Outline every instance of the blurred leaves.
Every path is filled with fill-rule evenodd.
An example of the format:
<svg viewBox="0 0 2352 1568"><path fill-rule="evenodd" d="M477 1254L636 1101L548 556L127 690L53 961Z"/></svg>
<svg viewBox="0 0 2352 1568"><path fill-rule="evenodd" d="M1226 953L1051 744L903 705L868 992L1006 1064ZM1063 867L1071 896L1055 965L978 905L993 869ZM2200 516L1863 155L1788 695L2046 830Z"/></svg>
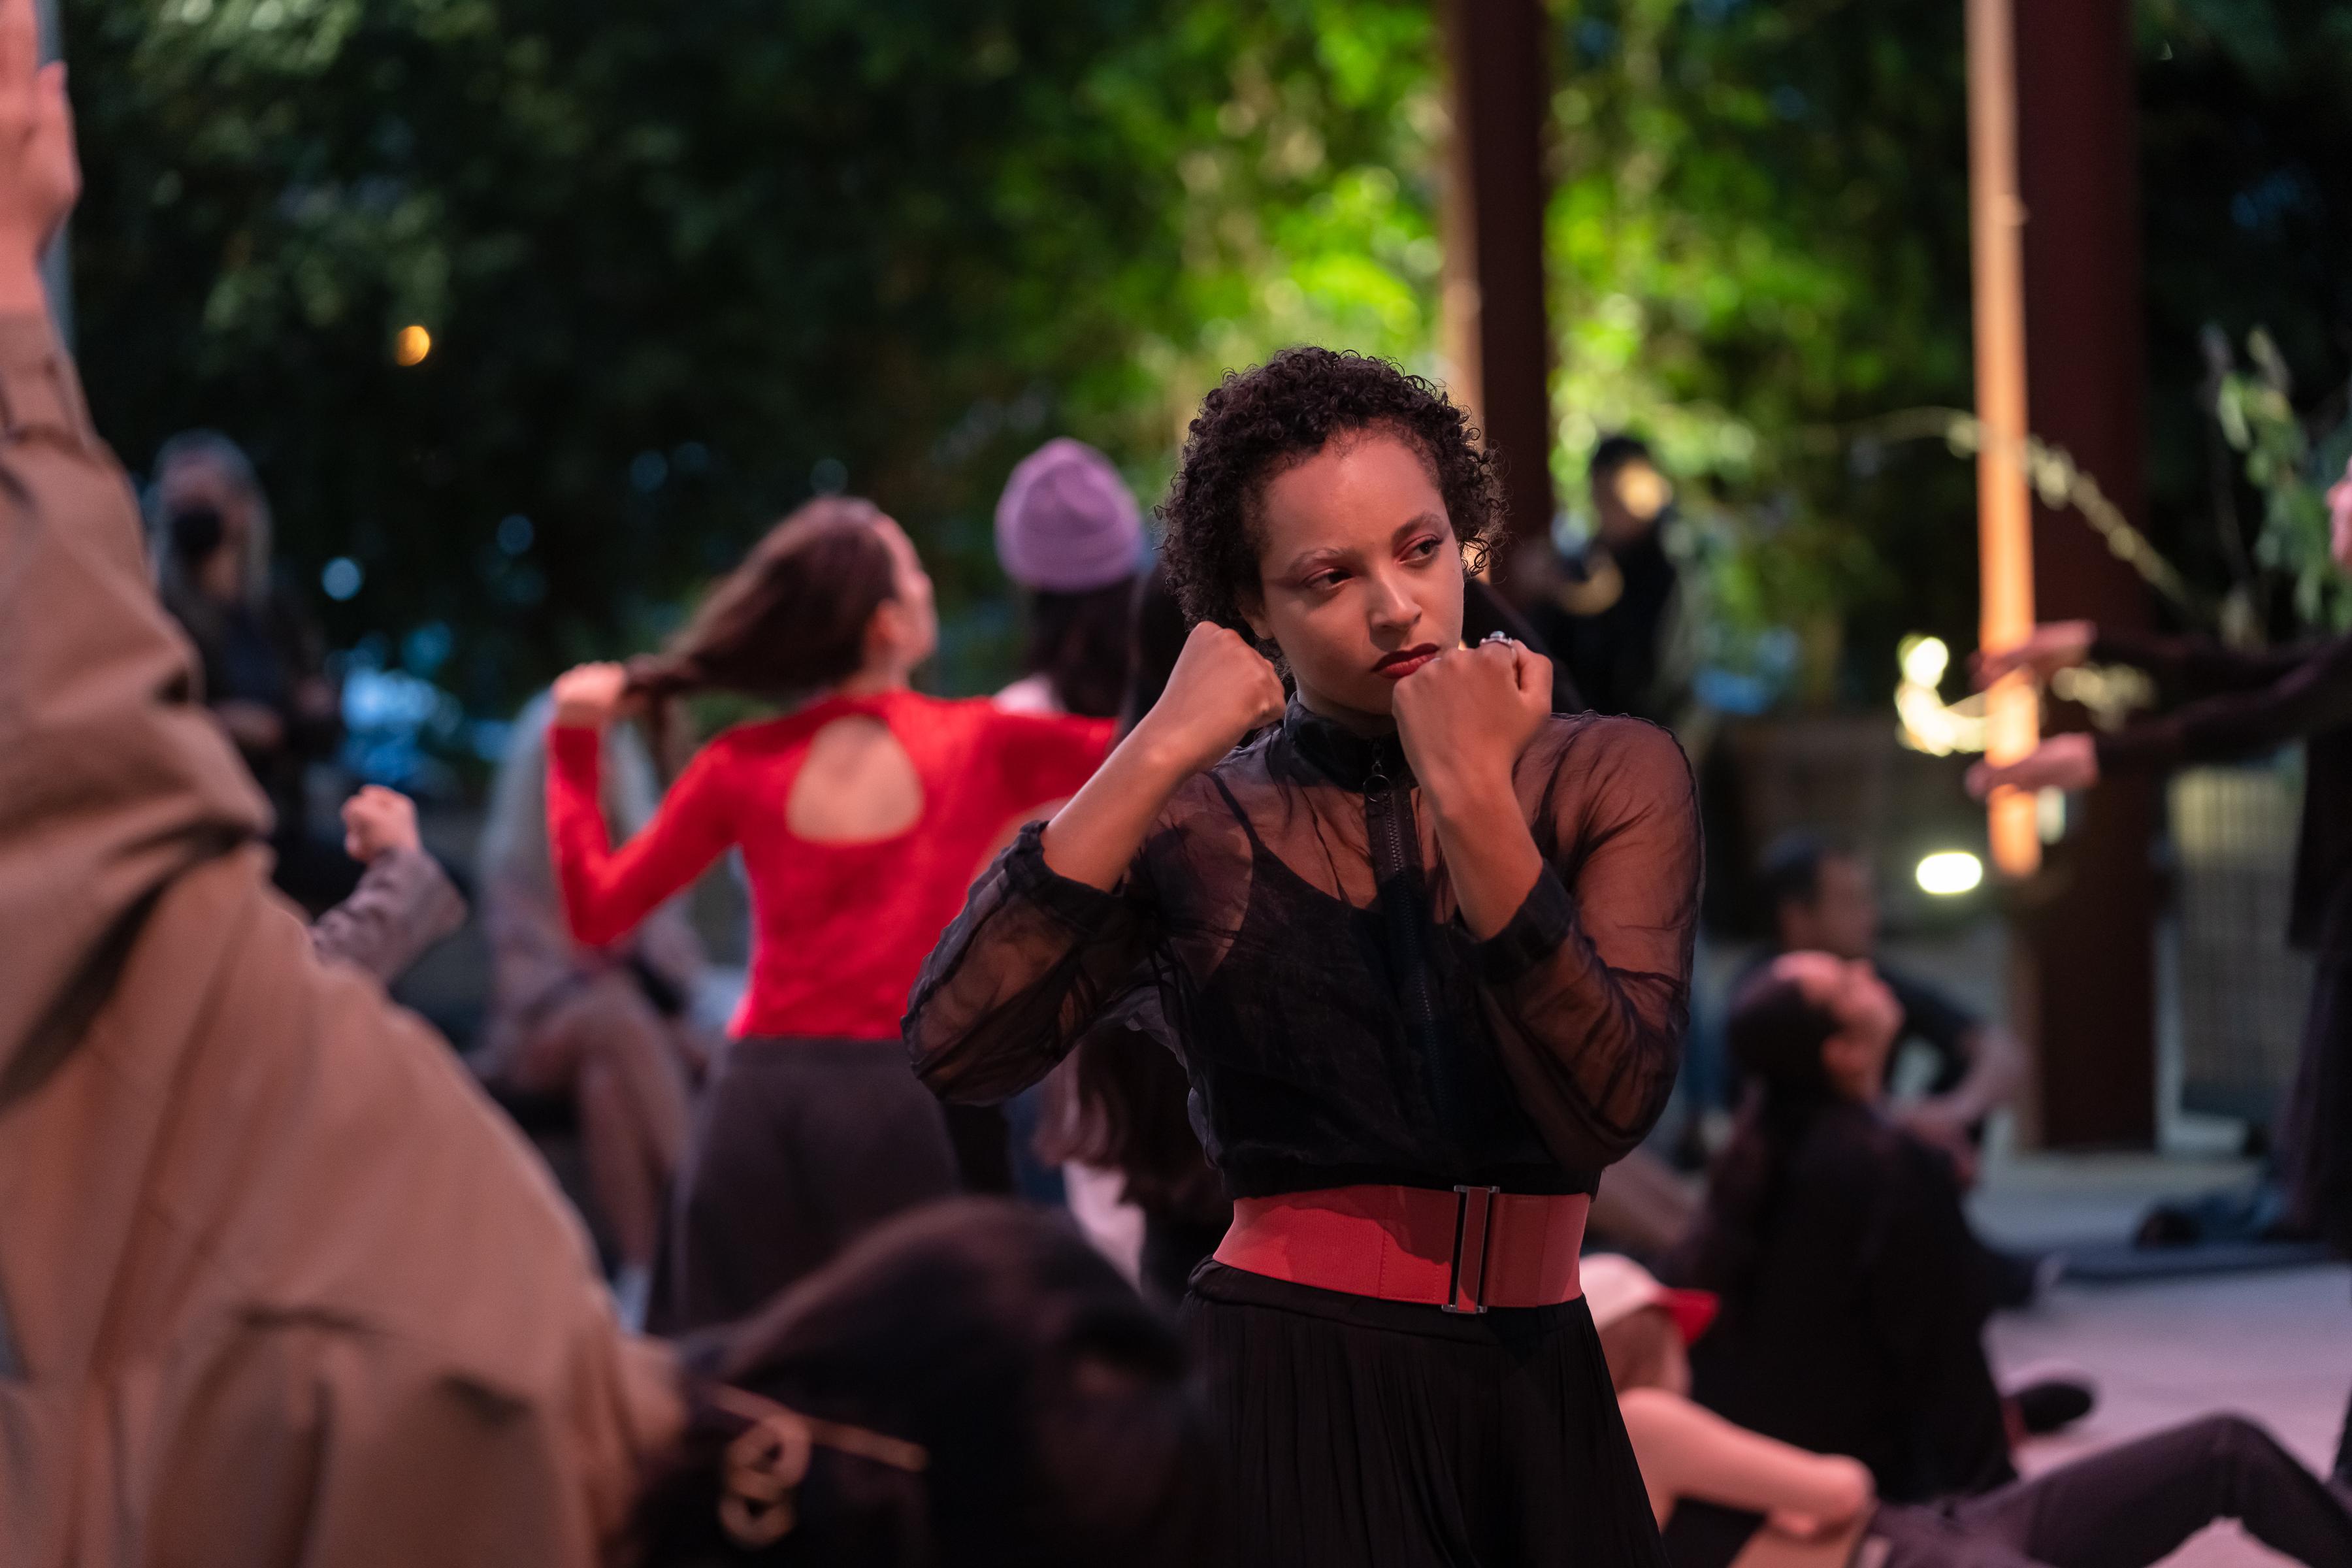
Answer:
<svg viewBox="0 0 2352 1568"><path fill-rule="evenodd" d="M1148 500L1165 479L1190 413L1216 376L1300 339L1384 353L1434 374L1442 279L1440 45L1428 0L63 0L89 187L73 235L81 353L100 420L135 468L175 427L215 424L249 443L273 491L289 559L306 576L342 554L366 568L358 596L326 607L340 642L446 624L455 642L441 679L477 713L499 712L565 660L646 642L773 517L823 483L872 494L910 526L939 578L949 636L940 684L970 691L1005 673L1013 616L990 547L995 491L1021 453L1065 430L1111 450ZM1895 409L1969 403L1961 7L1869 5L1853 0L1559 0L1554 8L1551 274L1563 495L1599 433L1639 428L1681 481L1690 551L1712 581L1726 649L1795 626L1811 696L1869 696L1898 633L1921 626L1965 644L1975 616L1971 473L1937 450L1805 440ZM2352 22L2324 0L2141 0L2157 542L2195 575L2216 576L2196 329L2273 323L2299 385L2333 393L2352 368ZM428 328L434 352L403 368L393 345L404 325Z"/></svg>

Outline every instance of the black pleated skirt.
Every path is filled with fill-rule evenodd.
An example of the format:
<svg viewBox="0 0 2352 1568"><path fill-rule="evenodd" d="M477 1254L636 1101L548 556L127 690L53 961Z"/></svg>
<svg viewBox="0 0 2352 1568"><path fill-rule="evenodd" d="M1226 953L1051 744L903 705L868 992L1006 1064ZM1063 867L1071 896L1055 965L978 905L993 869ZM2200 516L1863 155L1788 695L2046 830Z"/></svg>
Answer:
<svg viewBox="0 0 2352 1568"><path fill-rule="evenodd" d="M729 1043L714 1068L666 1215L647 1310L647 1331L670 1336L741 1318L761 1307L778 1291L824 1265L856 1237L899 1212L958 1191L957 1160L940 1105L918 1079L896 1041L752 1037Z"/></svg>
<svg viewBox="0 0 2352 1568"><path fill-rule="evenodd" d="M1239 1562L1258 1568L1664 1568L1664 1552L1588 1310L1582 1301L1468 1316L1311 1289L1210 1263L1194 1274L1183 1318L1202 1365L1214 1429L1230 1459Z"/></svg>

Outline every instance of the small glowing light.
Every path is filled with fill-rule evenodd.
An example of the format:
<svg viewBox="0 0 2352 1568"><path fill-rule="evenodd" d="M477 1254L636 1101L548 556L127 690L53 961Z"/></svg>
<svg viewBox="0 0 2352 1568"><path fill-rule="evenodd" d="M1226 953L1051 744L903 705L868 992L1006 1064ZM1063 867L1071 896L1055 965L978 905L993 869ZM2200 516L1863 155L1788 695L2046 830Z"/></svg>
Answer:
<svg viewBox="0 0 2352 1568"><path fill-rule="evenodd" d="M351 557L337 557L328 563L322 571L320 579L321 588L329 597L339 602L350 600L358 593L364 581L363 568Z"/></svg>
<svg viewBox="0 0 2352 1568"><path fill-rule="evenodd" d="M396 333L394 349L396 362L404 367L417 365L430 354L434 341L427 329L419 324L409 324Z"/></svg>
<svg viewBox="0 0 2352 1568"><path fill-rule="evenodd" d="M1983 881L1984 868L1981 859L1973 853L1954 850L1937 852L1927 856L1918 864L1916 874L1917 884L1927 894L1943 897L1958 896L1975 890Z"/></svg>
<svg viewBox="0 0 2352 1568"><path fill-rule="evenodd" d="M1634 518L1646 520L1659 516L1672 500L1674 492L1671 483L1651 464L1636 458L1622 464L1614 477L1614 488L1617 499Z"/></svg>
<svg viewBox="0 0 2352 1568"><path fill-rule="evenodd" d="M1931 689L1938 687L1949 667L1949 649L1942 639L1929 635L1905 639L1899 650L1900 667L1905 679L1914 684Z"/></svg>

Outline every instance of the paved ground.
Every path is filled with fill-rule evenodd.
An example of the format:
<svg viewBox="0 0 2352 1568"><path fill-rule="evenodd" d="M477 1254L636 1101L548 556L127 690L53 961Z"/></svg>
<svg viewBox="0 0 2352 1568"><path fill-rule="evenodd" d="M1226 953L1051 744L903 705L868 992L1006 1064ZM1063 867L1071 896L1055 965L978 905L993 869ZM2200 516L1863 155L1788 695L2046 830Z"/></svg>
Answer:
<svg viewBox="0 0 2352 1568"><path fill-rule="evenodd" d="M1997 1317L1990 1338L1996 1365L2004 1372L2046 1358L2063 1358L2091 1371L2101 1388L2100 1408L2074 1432L2036 1445L2023 1458L2029 1470L2209 1411L2231 1408L2261 1420L2293 1451L2317 1469L2329 1464L2352 1379L2352 1268L2318 1267L2211 1278L2097 1286L2061 1283L2035 1310ZM2243 1169L2228 1161L2034 1158L2011 1161L1993 1172L1975 1205L1979 1224L1997 1239L2042 1246L2121 1236L2149 1198L2232 1184ZM2271 1568L2284 1562L2229 1526L2196 1538L2170 1561L2177 1568Z"/></svg>

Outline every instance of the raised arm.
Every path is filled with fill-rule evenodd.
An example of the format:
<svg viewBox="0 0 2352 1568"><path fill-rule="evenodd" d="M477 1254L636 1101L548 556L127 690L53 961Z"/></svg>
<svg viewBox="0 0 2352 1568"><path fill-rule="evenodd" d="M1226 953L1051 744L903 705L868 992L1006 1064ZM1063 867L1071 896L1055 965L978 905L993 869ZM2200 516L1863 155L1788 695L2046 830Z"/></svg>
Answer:
<svg viewBox="0 0 2352 1568"><path fill-rule="evenodd" d="M1074 1045L1106 1005L1123 993L1153 942L1157 915L1148 885L1132 868L1152 826L1183 781L1224 755L1244 733L1280 714L1281 684L1267 662L1228 629L1195 626L1159 701L1047 826L1028 827L973 886L965 910L943 935L915 986L902 1028L918 1072L943 1099L982 1103L1002 1100L1040 1079Z"/></svg>
<svg viewBox="0 0 2352 1568"><path fill-rule="evenodd" d="M2123 766L2228 760L2254 755L2315 732L2352 723L2352 636L2303 652L2276 677L2256 689L2208 698L2163 717L2132 724L2117 733L2098 737L2095 749L2103 771Z"/></svg>
<svg viewBox="0 0 2352 1568"><path fill-rule="evenodd" d="M701 751L679 776L646 827L616 850L610 842L603 807L602 771L604 731L620 694L619 666L582 666L557 682L555 716L548 733L548 815L551 851L567 922L575 939L591 946L604 946L624 938L656 908L690 884L735 837L727 805L723 763L717 744Z"/></svg>
<svg viewBox="0 0 2352 1568"><path fill-rule="evenodd" d="M1483 943L1484 994L1506 1068L1555 1156L1572 1168L1590 1169L1616 1160L1641 1142L1664 1108L1676 1072L1688 1012L1688 989L1701 877L1700 835L1695 785L1681 750L1668 732L1637 720L1554 721L1523 759L1517 773L1518 808L1536 824L1543 852L1540 871L1509 921Z"/></svg>

